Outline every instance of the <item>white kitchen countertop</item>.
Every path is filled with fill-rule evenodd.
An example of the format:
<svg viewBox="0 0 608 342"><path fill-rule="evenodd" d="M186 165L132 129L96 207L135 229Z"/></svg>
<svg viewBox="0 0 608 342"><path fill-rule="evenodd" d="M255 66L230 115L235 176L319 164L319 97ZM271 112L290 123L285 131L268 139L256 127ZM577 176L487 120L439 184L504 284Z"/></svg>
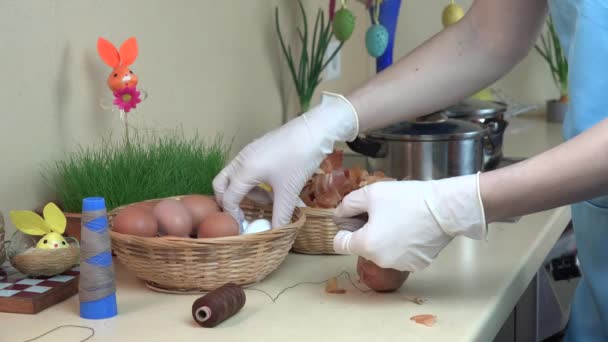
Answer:
<svg viewBox="0 0 608 342"><path fill-rule="evenodd" d="M120 264L116 264L119 316L101 321L82 320L78 314L78 296L73 297L34 316L0 313L0 341L22 341L32 338L60 325L83 325L95 328L95 336L88 341L347 341L492 341L570 219L569 209L565 207L524 217L517 223L491 224L487 243L457 237L426 270L411 275L399 292L391 294L362 293L353 288L343 275L338 283L348 291L342 295L325 294L323 285L304 284L287 291L273 304L266 295L256 291L246 291L247 301L242 311L216 328L204 329L195 324L191 315L191 305L198 296L161 294L149 290ZM355 256L311 256L290 254L283 265L266 279L254 287L275 295L284 288L303 281L319 282L347 270L356 281ZM512 120L506 137L505 156L522 157L538 153L561 142L560 125L546 123L542 116L524 116ZM89 335L90 331L64 328L37 340L69 342L82 340ZM439 318L433 328L416 324L408 319L415 314L434 314ZM420 297L428 300L422 306L408 301L407 297Z"/></svg>

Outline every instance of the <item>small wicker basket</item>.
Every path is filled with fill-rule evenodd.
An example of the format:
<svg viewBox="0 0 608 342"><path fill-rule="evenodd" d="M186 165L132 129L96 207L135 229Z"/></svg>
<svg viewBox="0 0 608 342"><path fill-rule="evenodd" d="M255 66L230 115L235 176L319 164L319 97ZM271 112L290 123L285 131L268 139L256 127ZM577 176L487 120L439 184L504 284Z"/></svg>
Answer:
<svg viewBox="0 0 608 342"><path fill-rule="evenodd" d="M79 262L79 247L73 246L57 249L33 249L30 251L13 256L10 261L13 266L22 273L35 277L44 276L52 276L60 274L68 270Z"/></svg>
<svg viewBox="0 0 608 342"><path fill-rule="evenodd" d="M24 274L35 277L48 277L60 274L68 270L79 263L80 249L78 241L70 236L65 238L69 245L67 248L47 249L39 249L35 247L36 242L36 238L26 235L19 231L15 231L8 244L7 253L7 257L14 268Z"/></svg>
<svg viewBox="0 0 608 342"><path fill-rule="evenodd" d="M260 281L280 266L289 253L299 229L304 222L305 217L300 210L296 210L291 224L284 227L273 229L258 233L220 238L207 238L203 239L172 237L144 237L125 235L110 230L112 247L120 262L140 279L146 282L148 287L161 292L188 293L214 290L225 283L232 282L242 286L249 285ZM272 206L261 206L245 200L241 205L247 219L271 218ZM127 205L113 210L108 214L110 227L115 216ZM162 199L154 199L146 202L157 202ZM179 199L179 196L171 198Z"/></svg>
<svg viewBox="0 0 608 342"><path fill-rule="evenodd" d="M333 247L333 240L338 231L338 228L333 220L334 209L328 209L305 207L300 209L302 210L306 218L304 225L300 229L293 246L295 252L306 254L336 254Z"/></svg>

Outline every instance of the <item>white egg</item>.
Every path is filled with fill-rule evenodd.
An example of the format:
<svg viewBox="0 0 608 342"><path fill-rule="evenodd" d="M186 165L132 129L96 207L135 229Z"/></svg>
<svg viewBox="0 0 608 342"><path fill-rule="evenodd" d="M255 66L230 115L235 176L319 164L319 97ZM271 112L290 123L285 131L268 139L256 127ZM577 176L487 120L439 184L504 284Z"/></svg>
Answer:
<svg viewBox="0 0 608 342"><path fill-rule="evenodd" d="M241 223L241 231L242 233L246 233L247 229L249 225L249 221L245 220L244 219Z"/></svg>
<svg viewBox="0 0 608 342"><path fill-rule="evenodd" d="M265 219L259 219L249 223L245 229L245 234L250 234L262 232L271 229L271 222Z"/></svg>

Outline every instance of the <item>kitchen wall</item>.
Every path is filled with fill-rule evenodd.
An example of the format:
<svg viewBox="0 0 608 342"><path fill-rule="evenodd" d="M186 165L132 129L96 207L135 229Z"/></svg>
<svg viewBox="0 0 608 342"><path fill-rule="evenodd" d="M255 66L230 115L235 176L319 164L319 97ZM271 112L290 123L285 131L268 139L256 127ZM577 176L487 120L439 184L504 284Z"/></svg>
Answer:
<svg viewBox="0 0 608 342"><path fill-rule="evenodd" d="M40 176L42 166L49 161L62 158L79 144L95 144L108 133L121 134L122 128L118 115L100 106L100 102L109 102L111 95L104 82L110 70L99 58L96 51L96 38L102 35L117 45L130 36L137 36L140 55L132 68L140 77L140 87L150 95L129 118L137 129L171 129L182 125L188 134L196 132L209 137L219 133L235 137L233 154L254 138L280 125L284 113L290 116L299 109L274 30L274 7L280 4L282 28L293 44L296 38L293 26L300 21L295 1L289 0L224 1L160 0L1 0L0 5L0 45L3 81L0 85L0 102L2 106L2 122L0 140L0 210L6 214L9 210L34 208L50 198L49 191ZM397 42L397 56L401 56L440 29L440 11L447 1L412 0L403 2ZM322 84L321 88L345 93L364 81L373 69L373 63L365 52L364 35L369 18L363 7L355 1L348 2L358 18L358 26L352 40L342 50L342 78ZM529 102L541 102L554 91L544 66L536 55L532 55L498 84L518 100ZM304 0L311 22L318 7L327 7L327 0Z"/></svg>
<svg viewBox="0 0 608 342"><path fill-rule="evenodd" d="M546 64L536 51L531 50L528 56L507 75L492 86L501 90L518 102L529 104L543 104L547 99L560 95L554 85ZM396 48L395 55L399 57L403 56L433 35L442 29L441 18L442 9L451 1L447 0L402 0L402 5L398 27ZM473 1L469 0L456 0L465 10L469 8Z"/></svg>
<svg viewBox="0 0 608 342"><path fill-rule="evenodd" d="M140 87L150 94L129 119L136 128L172 129L182 124L188 134L198 131L201 135L210 136L220 133L235 137L235 153L252 139L281 124L283 111L294 112L297 106L290 82L286 75L274 28L274 8L279 3L284 33L293 44L295 33L293 27L300 19L295 2L286 0L227 1L161 0L2 0L0 4L0 45L3 81L0 87L0 102L2 106L2 133L0 137L0 209L6 215L9 209L32 209L51 197L39 174L45 162L63 157L79 143L86 144L96 143L108 133L121 134L122 128L118 115L102 108L99 101L110 101L111 94L104 83L111 70L99 59L96 50L96 39L102 35L117 45L130 36L136 36L139 43L139 56L133 67L140 80ZM343 50L343 78L323 85L344 93L367 77L367 60L363 45L350 44ZM327 1L305 0L305 4L311 21L319 6L326 10ZM364 15L363 6L352 6L359 16ZM363 41L363 30L354 35L356 40Z"/></svg>

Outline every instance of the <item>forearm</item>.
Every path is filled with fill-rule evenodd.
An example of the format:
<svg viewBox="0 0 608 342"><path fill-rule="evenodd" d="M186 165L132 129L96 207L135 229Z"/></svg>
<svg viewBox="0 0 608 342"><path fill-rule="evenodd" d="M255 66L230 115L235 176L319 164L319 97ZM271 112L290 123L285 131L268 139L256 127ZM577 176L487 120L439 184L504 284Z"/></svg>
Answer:
<svg viewBox="0 0 608 342"><path fill-rule="evenodd" d="M525 161L502 169L480 174L480 191L488 223L501 219L524 215L590 199L608 193L608 138L608 118L591 129L568 141L552 149Z"/></svg>
<svg viewBox="0 0 608 342"><path fill-rule="evenodd" d="M439 110L451 105L490 84L506 73L526 55L536 38L546 13L546 0L514 0L510 1L496 0L477 0L462 20L439 33L393 65L347 96L357 111L361 131L383 127L401 120L413 118Z"/></svg>

